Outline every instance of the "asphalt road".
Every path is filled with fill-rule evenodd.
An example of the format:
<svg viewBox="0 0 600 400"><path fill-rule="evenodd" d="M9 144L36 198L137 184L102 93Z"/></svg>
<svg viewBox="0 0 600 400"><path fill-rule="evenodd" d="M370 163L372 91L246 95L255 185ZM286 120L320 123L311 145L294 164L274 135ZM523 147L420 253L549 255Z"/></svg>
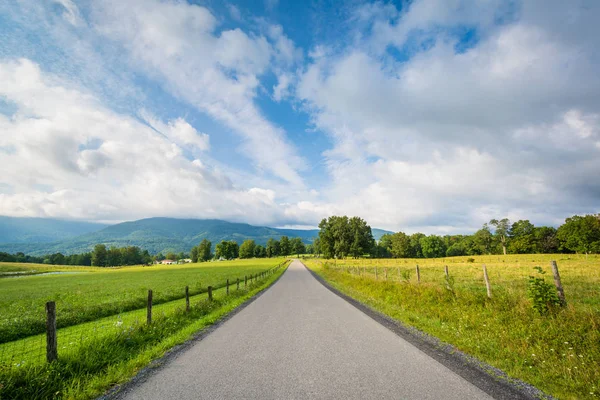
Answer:
<svg viewBox="0 0 600 400"><path fill-rule="evenodd" d="M328 290L313 277L300 262L294 261L278 282L257 299L210 334L151 374L143 381L125 390L118 398L125 399L370 399L491 399L487 394Z"/></svg>

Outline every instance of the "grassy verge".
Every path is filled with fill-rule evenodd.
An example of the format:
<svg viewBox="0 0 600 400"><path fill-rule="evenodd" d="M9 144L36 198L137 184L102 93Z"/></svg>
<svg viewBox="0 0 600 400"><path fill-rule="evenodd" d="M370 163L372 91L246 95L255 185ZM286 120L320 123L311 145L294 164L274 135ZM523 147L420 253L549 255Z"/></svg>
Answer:
<svg viewBox="0 0 600 400"><path fill-rule="evenodd" d="M140 323L129 324L125 323L117 325L115 329L100 335L94 335L79 346L76 351L59 351L59 360L50 364L28 364L17 368L6 364L0 365L0 399L89 399L98 396L114 385L125 382L153 360L162 356L174 346L188 340L198 331L214 323L276 280L286 269L282 268L275 273L260 281L250 284L247 289L232 290L228 296L224 290L216 291L212 303L204 298L193 302L190 312L185 312L185 308L181 305L168 312L160 313L150 326Z"/></svg>
<svg viewBox="0 0 600 400"><path fill-rule="evenodd" d="M444 279L444 263L440 260L411 260L421 264L421 283L416 282L413 262L404 264L402 260L351 260L328 264L308 259L306 265L342 292L393 318L438 338L504 371L510 376L525 381L558 398L570 399L597 398L600 385L600 314L598 306L598 275L599 265L592 260L583 265L578 261L572 265L564 260L561 271L569 305L544 316L536 313L526 295L527 275L535 274L528 263L536 264L530 255L525 267L490 259L493 299L487 299L480 266L455 263L450 259L444 261L450 268L450 281ZM389 277L385 281L386 268ZM356 273L361 266L361 275ZM596 298L590 298L595 292Z"/></svg>

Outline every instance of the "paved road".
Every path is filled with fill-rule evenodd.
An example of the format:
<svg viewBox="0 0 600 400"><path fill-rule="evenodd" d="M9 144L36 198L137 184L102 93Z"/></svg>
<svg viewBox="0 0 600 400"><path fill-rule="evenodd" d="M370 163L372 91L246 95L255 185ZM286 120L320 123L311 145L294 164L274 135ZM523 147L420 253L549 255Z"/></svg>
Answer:
<svg viewBox="0 0 600 400"><path fill-rule="evenodd" d="M161 368L144 381L123 393L123 399L326 399L490 399L488 395L331 292L314 279L300 262L294 261L278 282L255 301L210 334Z"/></svg>

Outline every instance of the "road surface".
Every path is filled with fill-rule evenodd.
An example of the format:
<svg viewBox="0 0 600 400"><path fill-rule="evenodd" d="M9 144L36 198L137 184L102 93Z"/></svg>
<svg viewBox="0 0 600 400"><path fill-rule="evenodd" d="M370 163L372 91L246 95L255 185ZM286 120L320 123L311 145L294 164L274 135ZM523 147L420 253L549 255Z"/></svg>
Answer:
<svg viewBox="0 0 600 400"><path fill-rule="evenodd" d="M299 261L294 261L278 282L252 303L204 338L148 376L146 380L127 388L117 397L121 399L315 399L491 399L487 394L360 311L327 289L313 277Z"/></svg>

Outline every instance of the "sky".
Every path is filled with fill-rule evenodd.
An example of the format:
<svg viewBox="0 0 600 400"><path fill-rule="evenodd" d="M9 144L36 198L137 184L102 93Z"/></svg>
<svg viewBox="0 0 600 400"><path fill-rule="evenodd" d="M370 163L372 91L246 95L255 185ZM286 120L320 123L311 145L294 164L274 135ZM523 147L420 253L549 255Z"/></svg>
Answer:
<svg viewBox="0 0 600 400"><path fill-rule="evenodd" d="M600 23L600 3L596 0L514 0L422 0L392 2L264 0L235 2L191 0L17 0L0 2L0 215L114 222L158 216L185 218L217 218L266 226L315 227L324 216L337 215L361 216L373 227L431 234L470 233L492 218L528 219L536 225L559 225L570 215L600 212Z"/></svg>

